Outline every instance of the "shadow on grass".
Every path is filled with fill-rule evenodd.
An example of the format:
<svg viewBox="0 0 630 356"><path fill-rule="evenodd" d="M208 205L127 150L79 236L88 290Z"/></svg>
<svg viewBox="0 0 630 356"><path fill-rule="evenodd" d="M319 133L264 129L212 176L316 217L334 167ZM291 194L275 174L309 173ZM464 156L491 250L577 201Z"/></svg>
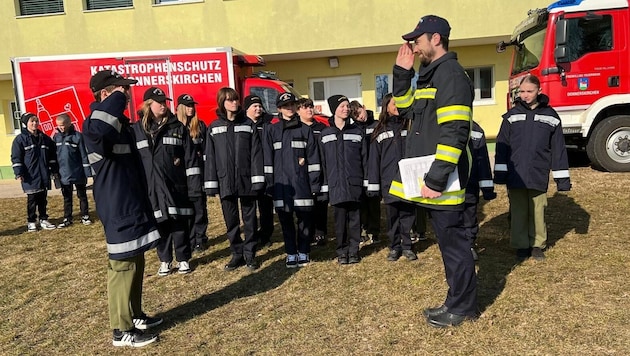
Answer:
<svg viewBox="0 0 630 356"><path fill-rule="evenodd" d="M14 227L16 228L0 231L0 237L7 236L14 236L22 234L27 234L27 228L25 223L24 226ZM33 232L28 233L33 235Z"/></svg>
<svg viewBox="0 0 630 356"><path fill-rule="evenodd" d="M546 217L548 238L547 247L552 247L569 232L574 230L578 234L587 234L589 229L590 221L590 214L583 208L570 196L564 193L560 193L556 192L552 197L548 199L548 205L546 209Z"/></svg>
<svg viewBox="0 0 630 356"><path fill-rule="evenodd" d="M164 319L164 323L162 328L166 329L177 326L179 324L229 303L236 299L243 298L263 293L276 288L280 286L300 269L289 269L285 267L284 260L277 260L268 266L247 275L232 284L212 293L204 295L192 301L180 305L158 315Z"/></svg>

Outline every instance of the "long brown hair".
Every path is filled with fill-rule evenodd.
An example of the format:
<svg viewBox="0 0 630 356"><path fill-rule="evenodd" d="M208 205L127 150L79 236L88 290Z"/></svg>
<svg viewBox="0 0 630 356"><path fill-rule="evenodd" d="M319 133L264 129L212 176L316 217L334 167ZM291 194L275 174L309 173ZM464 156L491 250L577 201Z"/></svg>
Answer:
<svg viewBox="0 0 630 356"><path fill-rule="evenodd" d="M189 128L190 136L194 139L198 138L201 134L200 124L198 119L196 110L194 111L194 115L189 118L186 114L186 110L187 106L180 103L177 107L177 112L176 114L179 121L183 124Z"/></svg>
<svg viewBox="0 0 630 356"><path fill-rule="evenodd" d="M381 104L381 111L379 117L378 123L374 130L372 134L371 140L374 141L378 135L384 131L390 119L394 115L390 115L387 108L391 100L393 100L393 94L388 92L383 98ZM407 124L407 120L405 120L401 126L402 128L406 128Z"/></svg>

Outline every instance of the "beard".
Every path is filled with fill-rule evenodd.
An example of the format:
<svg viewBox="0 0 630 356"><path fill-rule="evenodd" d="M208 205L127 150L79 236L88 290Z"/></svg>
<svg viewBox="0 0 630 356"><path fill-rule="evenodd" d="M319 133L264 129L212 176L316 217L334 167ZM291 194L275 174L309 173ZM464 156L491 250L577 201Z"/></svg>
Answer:
<svg viewBox="0 0 630 356"><path fill-rule="evenodd" d="M434 48L429 50L420 52L420 56L419 57L421 65L425 67L429 65L433 60L435 56L435 52Z"/></svg>

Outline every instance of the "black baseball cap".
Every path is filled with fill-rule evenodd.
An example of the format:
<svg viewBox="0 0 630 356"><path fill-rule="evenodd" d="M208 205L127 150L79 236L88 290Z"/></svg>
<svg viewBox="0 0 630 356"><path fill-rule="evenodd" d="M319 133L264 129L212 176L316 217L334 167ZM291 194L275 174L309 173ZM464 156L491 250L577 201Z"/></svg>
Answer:
<svg viewBox="0 0 630 356"><path fill-rule="evenodd" d="M177 105L193 106L194 105L198 104L193 98L191 95L187 94L181 94L177 99Z"/></svg>
<svg viewBox="0 0 630 356"><path fill-rule="evenodd" d="M116 72L112 70L103 70L96 73L91 77L90 82L90 87L93 92L97 92L107 87L112 85L117 86L128 86L132 84L136 84L138 80L124 78L123 76Z"/></svg>
<svg viewBox="0 0 630 356"><path fill-rule="evenodd" d="M413 41L418 37L425 33L438 33L442 36L447 38L449 37L451 28L447 20L438 16L434 15L427 15L422 17L417 25L414 30L402 36L405 41Z"/></svg>
<svg viewBox="0 0 630 356"><path fill-rule="evenodd" d="M277 98L276 103L276 107L280 108L287 105L296 103L297 99L296 99L295 95L289 92L287 92L280 94Z"/></svg>
<svg viewBox="0 0 630 356"><path fill-rule="evenodd" d="M167 97L163 90L157 87L151 87L145 91L143 98L144 101L151 99L157 102L162 103L168 100L171 101L172 99Z"/></svg>

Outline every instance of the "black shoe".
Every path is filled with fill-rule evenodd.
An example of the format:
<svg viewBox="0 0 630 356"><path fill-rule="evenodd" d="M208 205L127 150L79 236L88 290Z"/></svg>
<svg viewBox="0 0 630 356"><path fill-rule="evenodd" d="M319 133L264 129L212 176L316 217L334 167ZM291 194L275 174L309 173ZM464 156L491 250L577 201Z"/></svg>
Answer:
<svg viewBox="0 0 630 356"><path fill-rule="evenodd" d="M224 270L229 271L235 270L239 267L244 266L245 262L242 256L232 256L232 258L229 263L224 266Z"/></svg>
<svg viewBox="0 0 630 356"><path fill-rule="evenodd" d="M134 317L132 320L136 329L145 330L152 328L159 325L163 322L163 319L161 318L150 317L143 313L143 314L137 317Z"/></svg>
<svg viewBox="0 0 630 356"><path fill-rule="evenodd" d="M444 305L440 305L442 306L432 308L428 308L423 310L423 315L427 318L440 314L447 312L448 308Z"/></svg>
<svg viewBox="0 0 630 356"><path fill-rule="evenodd" d="M467 320L474 320L477 318L470 316L453 314L447 311L445 312L427 317L427 321L430 326L438 328L445 328L451 326L458 326Z"/></svg>
<svg viewBox="0 0 630 356"><path fill-rule="evenodd" d="M361 259L359 255L355 254L352 254L348 256L348 263L350 264L354 264L359 263Z"/></svg>
<svg viewBox="0 0 630 356"><path fill-rule="evenodd" d="M398 250L393 249L388 253L387 260L390 261L396 261L401 257L402 253L402 252Z"/></svg>
<svg viewBox="0 0 630 356"><path fill-rule="evenodd" d="M117 329L113 330L113 346L120 346L141 347L145 346L158 340L158 335L145 333L135 328L128 331L121 331Z"/></svg>
<svg viewBox="0 0 630 356"><path fill-rule="evenodd" d="M319 236L315 236L315 245L319 246L323 246L326 245L326 237L321 235L317 235Z"/></svg>
<svg viewBox="0 0 630 356"><path fill-rule="evenodd" d="M270 239L266 239L259 241L259 243L257 245L259 250L265 248L270 248L272 245L272 243Z"/></svg>
<svg viewBox="0 0 630 356"><path fill-rule="evenodd" d="M531 257L538 261L541 261L545 259L545 255L542 249L537 247L534 247L531 252Z"/></svg>
<svg viewBox="0 0 630 356"><path fill-rule="evenodd" d="M349 263L349 259L347 255L341 255L337 257L338 264L345 265Z"/></svg>
<svg viewBox="0 0 630 356"><path fill-rule="evenodd" d="M255 258L248 258L250 259L246 259L245 263L247 268L253 271L259 268L259 265Z"/></svg>
<svg viewBox="0 0 630 356"><path fill-rule="evenodd" d="M418 258L416 254L411 250L403 250L402 253L402 255L410 261L417 260Z"/></svg>
<svg viewBox="0 0 630 356"><path fill-rule="evenodd" d="M516 257L519 262L523 262L528 259L531 255L531 250L529 249L517 249L516 253Z"/></svg>
<svg viewBox="0 0 630 356"><path fill-rule="evenodd" d="M204 245L202 244L196 244L193 249L193 253L197 254L201 253L206 249Z"/></svg>

